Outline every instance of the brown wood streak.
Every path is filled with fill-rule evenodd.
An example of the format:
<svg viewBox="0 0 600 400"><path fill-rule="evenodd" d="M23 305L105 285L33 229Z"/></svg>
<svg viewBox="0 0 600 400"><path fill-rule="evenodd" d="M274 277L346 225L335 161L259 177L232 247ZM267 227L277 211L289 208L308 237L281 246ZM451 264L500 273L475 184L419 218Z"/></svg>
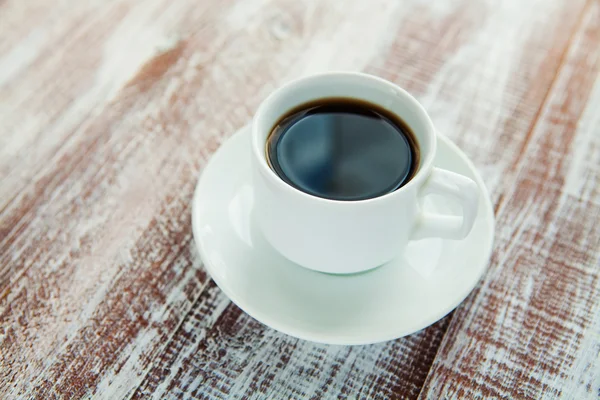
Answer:
<svg viewBox="0 0 600 400"><path fill-rule="evenodd" d="M574 42L532 132L530 143L521 160L513 192L498 214L499 242L490 271L481 289L468 308L463 308L457 313L423 390L421 398L470 398L476 396L500 398L540 398L545 397L596 398L600 396L599 360L597 356L600 346L598 307L600 302L600 232L597 227L600 217L600 176L596 162L600 158L597 131L585 148L575 144L576 137L587 134L581 120L587 104L599 104L600 91L592 89L599 86L600 60L600 4L592 0L584 10L583 23L574 37ZM576 173L576 177L566 175L576 159L588 157L592 160ZM581 179L580 191L573 193L565 187L572 183L568 179Z"/></svg>
<svg viewBox="0 0 600 400"><path fill-rule="evenodd" d="M281 81L312 70L313 62L328 68L358 68L384 76L411 90L430 110L435 123L463 147L481 169L498 204L500 240L487 279L459 310L422 394L431 398L502 393L521 397L557 387L569 376L565 369L577 362L576 352L591 321L589 311L598 306L597 270L588 268L598 237L583 208L598 212L598 190L585 200L571 195L566 203L550 200L537 209L520 210L522 202L555 198L563 186L568 153L574 127L584 105L573 100L589 91L596 66L586 65L575 52L573 64L587 66L582 76L574 74L549 94L551 100L558 89L569 93L559 112L568 121L546 122L548 132L536 125L537 113L558 70L584 2L555 0L542 10L537 2L506 2L496 5L474 2L425 4L412 0L399 6L382 0L375 4L280 0L271 1L143 2L120 0L105 8L88 2L62 2L59 8L42 3L30 13L16 0L0 6L10 15L0 29L0 49L19 48L33 23L46 36L32 60L0 86L0 141L11 145L0 152L0 397L218 398L230 395L253 398L417 398L451 321L451 316L412 336L379 345L352 347L317 345L278 334L250 318L230 302L207 277L193 249L190 224L190 204L196 176L222 141L246 123L261 99ZM513 373L526 383L517 388L508 377L486 392L478 382L488 380L491 372L504 378ZM495 316L507 311L528 317L521 325L505 327ZM370 44L352 42L389 23L394 29ZM508 355L485 372L486 349ZM590 43L598 42L597 32L588 17L586 51L597 55ZM526 370L529 361L544 374L558 374L557 380L549 383ZM532 276L535 293L527 302L520 294L526 285L527 270ZM590 188L598 179L591 165L587 170ZM532 349L513 347L524 340L534 343ZM145 40L131 43L124 40L127 35ZM335 35L349 25L348 36Z"/></svg>
<svg viewBox="0 0 600 400"><path fill-rule="evenodd" d="M15 44L16 50L26 51L28 47L40 47L32 52L29 62L22 61L15 63L22 67L8 77L2 76L0 98L5 106L0 112L3 119L0 131L4 140L12 138L11 152L2 155L5 161L0 167L3 185L7 185L10 192L20 194L19 185L28 184L41 169L39 162L52 160L80 124L84 122L93 108L102 107L103 93L96 93L95 104L83 104L78 100L93 88L97 71L93 68L99 65L102 57L102 45L113 29L112 23L121 19L129 8L122 1L106 8L86 7L76 7L66 10L62 7L55 7L40 22L45 22L29 35L35 39L33 45L27 41ZM14 173L13 164L22 166L22 179L13 186L9 186L13 181L5 178ZM4 209L15 197L1 198L0 210ZM15 23L9 25L11 33L16 25L22 28L28 24ZM32 22L36 21L37 12L32 12ZM10 42L10 34L3 43ZM31 7L37 10L44 7Z"/></svg>

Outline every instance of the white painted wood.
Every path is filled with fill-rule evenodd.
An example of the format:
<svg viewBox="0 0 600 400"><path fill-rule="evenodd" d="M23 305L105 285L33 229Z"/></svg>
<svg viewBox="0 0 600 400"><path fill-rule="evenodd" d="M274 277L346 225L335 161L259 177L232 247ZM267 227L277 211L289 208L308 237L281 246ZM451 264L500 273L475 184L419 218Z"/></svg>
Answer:
<svg viewBox="0 0 600 400"><path fill-rule="evenodd" d="M7 0L0 5L0 328L0 398L228 397L271 398L307 397L404 398L456 398L504 393L518 397L585 398L598 386L598 312L598 169L598 3L591 1L412 1L336 2L273 0L177 1L55 2ZM461 146L482 172L498 208L498 242L490 270L479 288L454 315L416 335L398 341L367 347L328 347L295 340L266 329L233 306L207 278L191 247L189 206L197 175L220 143L248 121L258 104L273 88L291 78L327 69L361 70L382 76L407 88L427 107L437 127Z"/></svg>

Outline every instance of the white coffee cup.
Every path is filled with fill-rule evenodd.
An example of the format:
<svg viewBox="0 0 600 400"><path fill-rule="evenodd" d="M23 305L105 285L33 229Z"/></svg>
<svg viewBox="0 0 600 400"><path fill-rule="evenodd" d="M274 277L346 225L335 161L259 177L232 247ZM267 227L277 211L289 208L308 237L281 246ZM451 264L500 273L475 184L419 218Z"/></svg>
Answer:
<svg viewBox="0 0 600 400"><path fill-rule="evenodd" d="M252 122L252 172L255 200L255 220L268 242L286 258L306 268L334 274L354 273L380 266L402 253L410 240L432 237L461 240L466 237L473 226L477 212L479 189L474 181L464 176L432 166L436 150L436 132L432 122L423 107L408 93L396 85L377 77L360 73L337 72L316 75L296 80L276 90L260 106ZM353 98L377 105L400 117L411 129L417 140L420 153L420 165L411 180L399 189L378 197L355 201L332 200L314 196L299 190L283 181L269 166L266 156L266 141L275 124L291 109L316 100L335 97ZM431 214L422 209L423 197L433 193L449 197L462 206L462 216Z"/></svg>

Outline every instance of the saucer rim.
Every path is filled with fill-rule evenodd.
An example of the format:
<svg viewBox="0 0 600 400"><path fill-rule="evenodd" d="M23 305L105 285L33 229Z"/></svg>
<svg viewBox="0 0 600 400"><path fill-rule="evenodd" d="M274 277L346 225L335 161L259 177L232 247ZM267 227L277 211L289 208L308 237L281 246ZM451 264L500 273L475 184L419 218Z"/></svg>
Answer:
<svg viewBox="0 0 600 400"><path fill-rule="evenodd" d="M377 335L377 331L367 331L371 334L355 335L344 337L338 335L332 336L316 332L290 328L289 324L279 324L277 320L263 314L257 307L247 307L228 287L218 276L218 267L209 261L198 231L199 227L195 222L199 219L197 205L201 195L199 189L207 167L213 159L226 150L225 144L237 135L249 134L252 125L247 124L225 140L210 158L199 177L197 181L192 202L192 227L194 243L198 251L204 267L209 276L226 296L233 303L248 315L270 328L296 338L316 343L332 345L365 345L379 343L404 337L422 330L436 323L460 305L477 286L488 267L491 258L495 236L495 216L490 196L486 186L478 171L472 162L461 149L448 138L436 131L437 140L443 142L449 149L460 157L472 172L476 182L482 193L485 212L485 225L489 227L489 234L484 242L487 248L482 252L485 256L477 276L472 275L473 283L465 292L456 297L456 301L445 307L438 313L428 318L426 323L411 324L409 328L392 333ZM379 268L363 272L367 274Z"/></svg>

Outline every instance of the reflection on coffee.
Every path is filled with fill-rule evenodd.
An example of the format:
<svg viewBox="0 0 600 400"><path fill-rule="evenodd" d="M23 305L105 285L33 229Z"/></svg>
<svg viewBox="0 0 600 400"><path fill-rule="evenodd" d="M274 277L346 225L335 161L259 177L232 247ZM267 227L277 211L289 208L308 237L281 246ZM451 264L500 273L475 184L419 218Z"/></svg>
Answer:
<svg viewBox="0 0 600 400"><path fill-rule="evenodd" d="M347 98L328 98L301 105L288 112L276 123L267 140L266 151L268 163L281 179L297 189L318 197L336 200L363 200L384 195L400 188L413 177L419 165L419 151L414 135L407 125L395 115L380 107L363 101Z"/></svg>

